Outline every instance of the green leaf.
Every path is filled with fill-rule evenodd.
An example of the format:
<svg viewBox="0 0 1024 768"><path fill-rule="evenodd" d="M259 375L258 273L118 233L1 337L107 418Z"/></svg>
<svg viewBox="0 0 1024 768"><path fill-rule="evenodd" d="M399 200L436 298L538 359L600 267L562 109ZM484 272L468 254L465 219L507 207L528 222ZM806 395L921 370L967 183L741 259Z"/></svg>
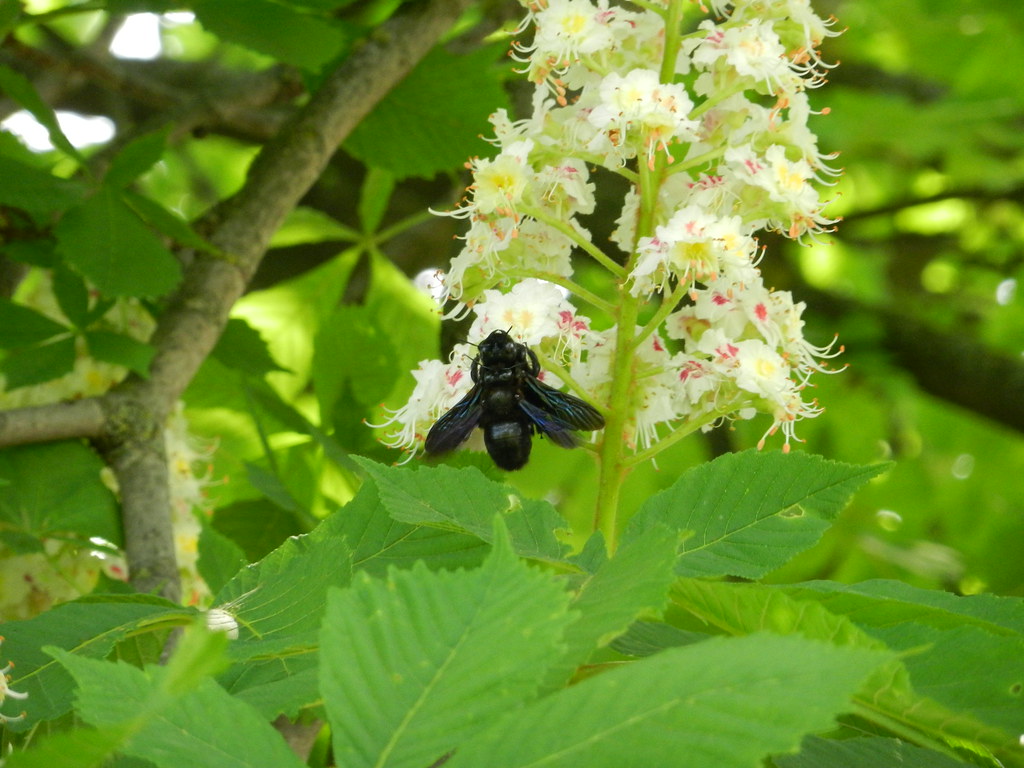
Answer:
<svg viewBox="0 0 1024 768"><path fill-rule="evenodd" d="M53 768L58 765L62 768L100 768L111 764L106 762L112 757L129 736L128 727L119 727L87 730L81 728L49 735L26 751L12 752L5 761L5 768Z"/></svg>
<svg viewBox="0 0 1024 768"><path fill-rule="evenodd" d="M114 15L122 15L145 12L156 13L165 13L179 10L182 6L180 0L104 0L108 12Z"/></svg>
<svg viewBox="0 0 1024 768"><path fill-rule="evenodd" d="M54 294L63 313L76 328L84 328L89 320L89 294L88 289L81 277L60 264L53 272L53 288Z"/></svg>
<svg viewBox="0 0 1024 768"><path fill-rule="evenodd" d="M399 179L414 176L425 178L461 165L469 157L484 152L486 147L480 136L490 132L486 117L496 109L507 105L507 98L501 85L502 73L496 62L505 54L505 45L486 46L468 55L455 56L438 47L426 56L407 77L388 93L356 128L344 144L344 149L368 166L389 171Z"/></svg>
<svg viewBox="0 0 1024 768"><path fill-rule="evenodd" d="M160 160L166 147L171 125L169 124L158 130L134 138L115 155L103 180L105 184L115 187L123 187L128 185Z"/></svg>
<svg viewBox="0 0 1024 768"><path fill-rule="evenodd" d="M678 575L713 577L731 575L755 580L786 563L790 558L814 545L858 488L885 469L884 465L858 466L839 463L802 453L790 454L751 451L729 454L685 472L670 488L649 498L628 525L622 540L627 541L652 525L663 524L675 530L694 532L685 542L677 568Z"/></svg>
<svg viewBox="0 0 1024 768"><path fill-rule="evenodd" d="M282 424L299 433L309 435L322 447L327 458L344 468L354 472L358 469L347 452L332 435L329 435L313 424L293 406L284 401L279 394L264 382L256 380L247 380L243 385L246 396L268 414L279 420Z"/></svg>
<svg viewBox="0 0 1024 768"><path fill-rule="evenodd" d="M271 552L287 538L304 532L294 515L286 512L265 499L261 499L241 501L216 509L211 523L217 531L233 541L242 549L248 562L257 561Z"/></svg>
<svg viewBox="0 0 1024 768"><path fill-rule="evenodd" d="M231 614L240 626L239 638L231 643L230 653L236 664L219 678L220 684L234 695L254 705L267 719L282 714L293 716L316 701L317 637L329 587L348 585L351 572L349 549L343 537L337 533L338 516L334 515L322 523L311 533L289 539L259 562L240 571L216 594L214 604Z"/></svg>
<svg viewBox="0 0 1024 768"><path fill-rule="evenodd" d="M243 551L234 541L220 533L204 520L198 542L198 554L197 567L201 576L212 592L217 593L248 563Z"/></svg>
<svg viewBox="0 0 1024 768"><path fill-rule="evenodd" d="M52 144L66 154L84 165L86 161L79 151L73 146L61 129L55 113L41 98L28 78L5 65L0 64L0 90L32 114L47 130Z"/></svg>
<svg viewBox="0 0 1024 768"><path fill-rule="evenodd" d="M318 680L318 655L312 647L306 654L295 650L278 659L250 662L239 666L231 676L222 676L219 681L223 687L239 700L247 703L269 721L281 715L294 719L305 709L318 704L320 698Z"/></svg>
<svg viewBox="0 0 1024 768"><path fill-rule="evenodd" d="M73 370L76 358L75 341L71 336L51 342L29 347L22 347L8 354L0 363L0 372L4 377L5 389L9 391L22 387L44 383L59 378Z"/></svg>
<svg viewBox="0 0 1024 768"><path fill-rule="evenodd" d="M15 661L11 685L15 690L27 692L30 696L21 703L27 714L26 720L7 723L6 728L19 732L32 728L42 721L55 719L71 710L73 688L71 679L65 669L42 650L44 645L53 645L85 657L104 658L122 638L139 632L154 631L186 622L195 615L195 611L153 596L142 595L116 597L88 597L59 605L29 620L5 622L3 626L4 643L3 650L4 657Z"/></svg>
<svg viewBox="0 0 1024 768"><path fill-rule="evenodd" d="M635 539L623 545L590 576L583 583L571 606L580 616L567 630L566 639L569 650L560 669L566 678L598 648L606 645L625 632L641 614L660 614L669 603L669 587L675 581L674 569L679 543L678 534L663 528L652 527Z"/></svg>
<svg viewBox="0 0 1024 768"><path fill-rule="evenodd" d="M150 364L156 352L155 348L148 344L122 334L109 331L86 331L84 335L91 355L101 361L126 367L144 378L148 378Z"/></svg>
<svg viewBox="0 0 1024 768"><path fill-rule="evenodd" d="M358 1L356 0L290 0L290 4L311 9L325 11L335 10L349 5Z"/></svg>
<svg viewBox="0 0 1024 768"><path fill-rule="evenodd" d="M54 648L53 654L70 672L78 684L76 699L78 714L85 722L98 727L128 726L130 734L120 751L150 761L162 768L244 766L299 766L303 765L276 731L247 705L234 699L211 679L200 674L214 662L227 639L217 633L205 633L190 653L188 636L167 667L148 667L142 671L121 662L112 663L80 658ZM190 635L200 635L194 628ZM197 669L195 661L203 662Z"/></svg>
<svg viewBox="0 0 1024 768"><path fill-rule="evenodd" d="M363 231L369 233L377 231L386 212L395 186L395 178L393 174L383 169L370 167L361 187L358 208L358 215Z"/></svg>
<svg viewBox="0 0 1024 768"><path fill-rule="evenodd" d="M124 202L115 189L103 187L83 204L68 211L55 228L59 251L71 265L107 296L133 296L148 297L161 296L173 288L181 276L180 267L172 255Z"/></svg>
<svg viewBox="0 0 1024 768"><path fill-rule="evenodd" d="M291 8L264 0L198 0L192 5L198 19L206 29L225 40L234 42L299 68L314 72L343 52L348 42L347 37L340 27Z"/></svg>
<svg viewBox="0 0 1024 768"><path fill-rule="evenodd" d="M352 550L353 570L365 570L368 574L383 576L389 567L406 568L421 560L430 568L474 567L480 564L491 548L478 538L465 533L443 530L430 526L419 526L394 520L380 502L378 491L374 483L364 483L351 501L330 519L337 523L336 530L338 535L344 536Z"/></svg>
<svg viewBox="0 0 1024 768"><path fill-rule="evenodd" d="M270 288L243 296L233 309L234 316L246 319L268 342L273 359L293 373L291 377L280 377L289 387L281 393L287 398L306 388L314 352L314 341L321 326L341 301L350 277L360 257L360 250L352 249L297 277L277 284Z"/></svg>
<svg viewBox="0 0 1024 768"><path fill-rule="evenodd" d="M552 575L525 566L511 551L505 534L499 527L491 557L476 571L431 572L420 563L410 571L391 570L385 582L359 573L348 590L332 592L321 636L321 687L333 735L336 761L345 766L426 766L446 754L480 726L534 696L550 662L558 656L561 635L569 621L568 595Z"/></svg>
<svg viewBox="0 0 1024 768"><path fill-rule="evenodd" d="M38 217L47 217L57 212L63 211L79 203L84 195L85 189L81 183L60 178L7 157L0 155L0 178L4 179L0 187L0 204L23 210Z"/></svg>
<svg viewBox="0 0 1024 768"><path fill-rule="evenodd" d="M302 513L305 509L292 495L281 479L275 472L250 462L244 462L249 483L269 500L284 510L293 513Z"/></svg>
<svg viewBox="0 0 1024 768"><path fill-rule="evenodd" d="M181 245L208 253L217 253L217 249L210 243L193 230L190 224L175 212L153 200L126 188L122 193L122 198L132 210L148 224Z"/></svg>
<svg viewBox="0 0 1024 768"><path fill-rule="evenodd" d="M56 254L56 242L50 238L43 237L30 240L22 240L10 242L2 246L0 250L6 257L18 262L46 268L55 268L59 263L59 258ZM0 156L0 166L3 166L3 158ZM0 185L0 195L2 195L3 185Z"/></svg>
<svg viewBox="0 0 1024 768"><path fill-rule="evenodd" d="M216 594L214 605L228 609L238 620L243 629L238 640L232 644L231 654L237 659L249 652L244 649L245 643L271 640L313 632L319 627L327 589L332 586L343 586L349 582L351 569L349 548L343 538L331 534L331 525L325 522L308 534L290 538L259 562L240 571Z"/></svg>
<svg viewBox="0 0 1024 768"><path fill-rule="evenodd" d="M618 652L629 656L642 657L652 655L666 649L688 645L708 639L708 634L683 630L666 623L645 621L638 621L631 626L627 632L613 641L610 646Z"/></svg>
<svg viewBox="0 0 1024 768"><path fill-rule="evenodd" d="M815 583L785 590L801 599L817 601L833 613L846 615L866 632L897 650L911 652L904 661L916 693L929 697L955 711L969 713L979 720L1013 732L1024 719L1024 704L1020 692L1023 683L1020 660L1024 657L1024 599L983 595L962 597L897 583L876 581L857 585ZM957 675L948 674L954 668Z"/></svg>
<svg viewBox="0 0 1024 768"><path fill-rule="evenodd" d="M290 211L284 222L271 239L269 248L283 248L294 245L334 241L347 242L355 242L360 240L362 236L360 232L339 222L321 210L303 206L297 206Z"/></svg>
<svg viewBox="0 0 1024 768"><path fill-rule="evenodd" d="M773 761L778 768L826 768L830 766L845 768L879 768L883 766L898 766L902 768L956 768L969 765L935 750L927 749L890 738L871 737L836 740L811 737L804 741L799 754L779 756Z"/></svg>
<svg viewBox="0 0 1024 768"><path fill-rule="evenodd" d="M98 536L117 544L122 539L119 510L114 495L102 481L100 475L104 465L97 455L84 444L76 440L21 446L0 450L0 477L11 482L0 496L0 518L7 527L42 538L55 534L79 534L83 541L92 536ZM54 476L60 476L60 482L54 482Z"/></svg>
<svg viewBox="0 0 1024 768"><path fill-rule="evenodd" d="M70 329L31 308L0 297L0 348L7 349L30 346L68 332Z"/></svg>
<svg viewBox="0 0 1024 768"><path fill-rule="evenodd" d="M487 522L500 513L508 527L516 552L522 556L536 559L561 561L567 548L556 537L554 531L566 528L566 523L548 502L523 498L513 487L488 480L479 470L471 467L456 469L445 466L411 469L385 466L362 457L353 457L356 463L365 470L377 487L381 502L391 517L402 522L437 526L447 530L470 533L485 541L491 542L491 525Z"/></svg>
<svg viewBox="0 0 1024 768"><path fill-rule="evenodd" d="M836 715L850 711L850 697L874 670L891 658L887 653L854 648L841 648L800 638L763 634L741 638L717 638L688 647L669 650L591 678L508 715L458 748L445 768L533 766L607 768L666 764L666 756L685 756L686 768L720 768L724 766L755 766L768 754L795 750L805 734L832 726Z"/></svg>
<svg viewBox="0 0 1024 768"><path fill-rule="evenodd" d="M782 633L798 633L808 638L826 640L834 644L864 648L882 648L884 644L855 625L849 618L832 613L816 602L790 597L782 588L753 584L710 582L697 579L679 579L673 587L672 596L676 605L709 624L734 634L759 632L766 629ZM887 728L912 728L925 739L939 739L963 745L979 753L992 753L1009 764L1024 765L1017 741L1018 729L1007 731L992 727L966 711L957 711L920 694L911 687L912 680L905 667L906 662L892 661L877 672L857 695L860 715Z"/></svg>
<svg viewBox="0 0 1024 768"><path fill-rule="evenodd" d="M1015 635L1024 633L1024 602L1021 598L986 594L959 596L948 592L926 589L895 581L883 580L872 580L853 584L842 584L824 581L808 582L786 588L788 593L800 598L819 601L833 613L855 615L857 622L867 627L881 627L901 621L910 620L940 629L945 629L968 625L976 626L994 634Z"/></svg>
<svg viewBox="0 0 1024 768"><path fill-rule="evenodd" d="M316 339L312 373L314 385L320 405L322 423L331 423L335 407L346 383L350 384L352 393L357 402L366 406L377 405L387 397L399 375L394 348L387 327L376 323L371 309L362 305L341 305L322 327ZM401 374L408 375L407 368Z"/></svg>
<svg viewBox="0 0 1024 768"><path fill-rule="evenodd" d="M402 329L392 346L395 356L394 366L408 377L408 372L417 368L419 361L436 355L440 330L440 318L436 303L413 285L408 276L380 252L374 250L370 252L371 280L365 303L377 326L384 329Z"/></svg>
<svg viewBox="0 0 1024 768"><path fill-rule="evenodd" d="M968 713L981 721L1001 728L1008 733L1019 732L1024 718L1024 702L1021 697L1024 686L1024 636L1009 637L992 635L976 627L966 626L943 631L910 622L880 630L868 630L871 634L883 638L894 649L918 650L904 661L916 693L930 698L954 711Z"/></svg>
<svg viewBox="0 0 1024 768"><path fill-rule="evenodd" d="M226 366L256 377L261 377L269 372L286 370L274 360L262 335L242 318L231 318L211 354Z"/></svg>
<svg viewBox="0 0 1024 768"><path fill-rule="evenodd" d="M0 0L0 40L4 39L16 26L21 14L21 6L19 0Z"/></svg>

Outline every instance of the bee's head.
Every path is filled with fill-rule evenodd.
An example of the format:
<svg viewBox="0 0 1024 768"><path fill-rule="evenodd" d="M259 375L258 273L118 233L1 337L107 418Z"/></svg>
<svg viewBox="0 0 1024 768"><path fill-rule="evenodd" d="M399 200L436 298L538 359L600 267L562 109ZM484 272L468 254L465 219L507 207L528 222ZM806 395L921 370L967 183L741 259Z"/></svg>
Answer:
<svg viewBox="0 0 1024 768"><path fill-rule="evenodd" d="M478 345L480 352L480 363L486 367L506 365L512 365L525 359L525 345L519 343L514 340L508 331L495 330Z"/></svg>

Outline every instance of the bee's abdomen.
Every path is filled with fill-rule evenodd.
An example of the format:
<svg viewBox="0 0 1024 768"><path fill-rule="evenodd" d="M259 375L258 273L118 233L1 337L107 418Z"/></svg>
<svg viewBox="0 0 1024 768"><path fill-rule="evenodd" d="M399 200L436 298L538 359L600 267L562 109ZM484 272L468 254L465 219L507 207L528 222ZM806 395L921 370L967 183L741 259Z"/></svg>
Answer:
<svg viewBox="0 0 1024 768"><path fill-rule="evenodd" d="M485 445L489 454L497 466L506 470L516 470L524 466L528 461L532 445L532 429L529 423L523 420L511 420L492 423L484 427L484 437Z"/></svg>

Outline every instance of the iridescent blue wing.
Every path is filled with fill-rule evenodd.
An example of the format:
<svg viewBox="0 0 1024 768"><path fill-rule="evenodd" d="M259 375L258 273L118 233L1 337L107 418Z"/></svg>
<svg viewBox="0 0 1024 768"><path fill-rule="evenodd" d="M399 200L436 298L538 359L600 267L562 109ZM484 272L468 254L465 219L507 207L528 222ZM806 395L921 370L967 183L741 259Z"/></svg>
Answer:
<svg viewBox="0 0 1024 768"><path fill-rule="evenodd" d="M604 427L604 419L594 407L577 397L549 387L533 377L529 377L525 380L524 399L518 404L539 430L560 447L571 448L579 444L579 438L574 434L574 430L595 430Z"/></svg>
<svg viewBox="0 0 1024 768"><path fill-rule="evenodd" d="M474 387L467 395L436 421L427 434L424 446L427 454L439 454L453 450L466 440L479 422L483 411L479 387Z"/></svg>
<svg viewBox="0 0 1024 768"><path fill-rule="evenodd" d="M578 446L580 441L570 425L551 413L539 407L524 399L519 402L519 407L529 418L538 431L545 435L556 444L565 448L572 448Z"/></svg>
<svg viewBox="0 0 1024 768"><path fill-rule="evenodd" d="M555 389L532 377L527 377L525 391L527 400L556 417L571 429L588 431L604 428L604 420L599 411L588 403L573 395Z"/></svg>

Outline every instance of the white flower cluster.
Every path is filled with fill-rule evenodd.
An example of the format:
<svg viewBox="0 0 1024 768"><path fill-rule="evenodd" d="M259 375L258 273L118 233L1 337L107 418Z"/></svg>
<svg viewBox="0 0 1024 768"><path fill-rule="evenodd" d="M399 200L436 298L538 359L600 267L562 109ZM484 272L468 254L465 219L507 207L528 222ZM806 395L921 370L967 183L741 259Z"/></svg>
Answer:
<svg viewBox="0 0 1024 768"><path fill-rule="evenodd" d="M513 122L503 110L492 116L498 155L468 163L474 179L462 204L448 215L469 219L464 246L443 278L452 317L472 310L478 317L468 337L474 343L498 327L559 363L580 394L599 402L608 396L610 379L623 374L619 329L595 331L545 279L590 300L572 281L572 251L585 253L609 270L619 296L600 307L614 317L625 301L644 303L662 294L654 325L637 326L633 336L630 417L621 437L630 445L650 446L681 420L704 420L768 413L773 419L769 434L781 428L789 445L795 422L820 410L800 394L831 348L812 347L802 336L801 304L764 286L757 264L762 254L755 233L765 229L793 238L813 237L831 227L815 185L834 175L806 122L811 112L806 91L823 83L827 69L817 50L824 37L838 34L802 0L746 0L710 2L715 18L693 19L695 4L681 0L638 4L643 10L627 10L603 0L522 0L529 13L520 31L533 27L532 41L514 44L513 54L536 87L531 117ZM460 346L449 363L421 362L412 399L392 417L391 444L415 451L432 422L468 390L472 348ZM603 251L578 219L595 211L595 186L602 174L618 174L630 182L612 239L622 254ZM494 288L515 283L508 294Z"/></svg>
<svg viewBox="0 0 1024 768"><path fill-rule="evenodd" d="M0 708L5 703L6 699L23 700L29 697L27 693L16 691L10 688L11 676L9 674L14 667L14 663L10 662L0 669ZM23 712L15 716L9 716L0 711L0 727L4 724L21 720L25 717L25 713ZM4 639L0 637L0 644Z"/></svg>

